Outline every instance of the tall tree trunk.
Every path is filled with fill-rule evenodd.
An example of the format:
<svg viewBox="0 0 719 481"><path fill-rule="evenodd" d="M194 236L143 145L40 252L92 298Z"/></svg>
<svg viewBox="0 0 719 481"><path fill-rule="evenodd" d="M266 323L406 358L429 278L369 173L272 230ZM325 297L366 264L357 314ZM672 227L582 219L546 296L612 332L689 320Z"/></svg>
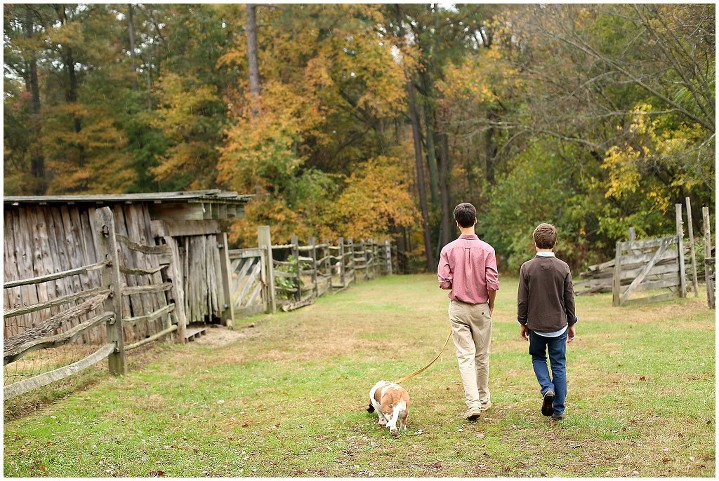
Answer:
<svg viewBox="0 0 719 481"><path fill-rule="evenodd" d="M78 83L72 47L62 45L62 56L64 64L64 70L67 76L67 81L65 87L65 99L68 104L72 104L78 102ZM74 144L76 157L68 160L80 167L84 166L85 162L85 154L83 145L79 144ZM64 4L55 4L54 7L58 15L58 19L64 27L68 20ZM82 129L81 118L73 114L73 129L75 133L79 134Z"/></svg>
<svg viewBox="0 0 719 481"><path fill-rule="evenodd" d="M453 210L451 206L451 188L450 179L451 166L448 137L447 133L439 133L439 181L441 212L440 239L438 248L442 247L451 241L452 233L452 226Z"/></svg>
<svg viewBox="0 0 719 481"><path fill-rule="evenodd" d="M246 4L246 29L249 75L250 91L253 105L251 110L253 117L257 114L256 103L261 91L260 82L258 62L257 45L256 4Z"/></svg>
<svg viewBox="0 0 719 481"><path fill-rule="evenodd" d="M495 139L495 128L491 125L499 119L498 114L491 107L488 111L487 116L490 126L486 131L484 144L485 172L485 178L489 184L494 183L495 173L495 167L497 151L497 143Z"/></svg>
<svg viewBox="0 0 719 481"><path fill-rule="evenodd" d="M138 83L136 63L135 41L134 34L134 20L133 11L134 9L132 4L128 4L128 28L129 44L131 60L131 67L133 75L133 90L137 91L139 87Z"/></svg>
<svg viewBox="0 0 719 481"><path fill-rule="evenodd" d="M437 267L435 262L432 248L429 224L429 213L427 205L427 199L423 167L421 143L421 134L414 93L414 87L411 78L407 84L408 97L410 118L412 126L417 174L417 180L421 211L422 215L422 224L427 266L428 272L433 272Z"/></svg>
<svg viewBox="0 0 719 481"><path fill-rule="evenodd" d="M47 188L47 182L45 170L45 161L40 140L41 130L40 118L41 108L39 82L37 70L37 60L34 52L28 60L28 67L27 71L26 84L31 94L32 128L32 137L34 140L30 147L30 167L33 180L32 193L35 195L45 195ZM29 41L34 35L34 22L32 9L26 5L25 35Z"/></svg>
<svg viewBox="0 0 719 481"><path fill-rule="evenodd" d="M431 204L433 212L439 205L439 186L435 137L436 120L432 94L433 86L430 77L424 70L420 75L425 98L424 105L425 132L427 161L428 167L431 198Z"/></svg>

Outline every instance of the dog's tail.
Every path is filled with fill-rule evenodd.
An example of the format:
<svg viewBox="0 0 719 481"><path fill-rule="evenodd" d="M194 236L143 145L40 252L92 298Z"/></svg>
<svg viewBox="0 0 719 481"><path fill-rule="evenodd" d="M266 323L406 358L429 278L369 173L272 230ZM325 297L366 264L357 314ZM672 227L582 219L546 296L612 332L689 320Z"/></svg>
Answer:
<svg viewBox="0 0 719 481"><path fill-rule="evenodd" d="M371 402L370 402L368 407L367 410L369 413L373 413L375 410L375 409Z"/></svg>

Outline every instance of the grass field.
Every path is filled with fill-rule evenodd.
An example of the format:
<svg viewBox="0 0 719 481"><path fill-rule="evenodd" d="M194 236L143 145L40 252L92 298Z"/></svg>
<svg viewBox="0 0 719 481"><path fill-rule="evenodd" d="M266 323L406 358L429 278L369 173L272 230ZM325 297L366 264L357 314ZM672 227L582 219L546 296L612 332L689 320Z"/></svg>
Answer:
<svg viewBox="0 0 719 481"><path fill-rule="evenodd" d="M393 439L366 410L368 389L379 379L395 380L421 367L436 355L448 333L446 293L438 289L433 275L392 276L356 285L343 293L318 299L315 304L292 312L241 320L240 325L255 324L241 340L218 347L198 344L159 346L147 365L133 365L125 378L102 378L87 389L73 393L26 416L4 421L4 475L8 477L150 477L248 476L253 477L495 477L714 477L715 471L715 312L708 309L704 296L633 307L612 308L610 294L577 298L577 338L568 346L568 393L566 419L554 424L540 414L541 399L527 350L516 322L516 280L503 276L494 315L490 377L493 407L476 423L463 421L463 395L452 344L428 370L404 383L412 398L407 433Z"/></svg>

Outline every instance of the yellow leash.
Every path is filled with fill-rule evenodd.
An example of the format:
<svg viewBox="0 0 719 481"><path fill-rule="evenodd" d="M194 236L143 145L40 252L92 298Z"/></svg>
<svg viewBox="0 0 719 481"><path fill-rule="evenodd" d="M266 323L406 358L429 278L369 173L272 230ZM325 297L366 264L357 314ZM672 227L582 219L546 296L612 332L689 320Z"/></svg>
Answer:
<svg viewBox="0 0 719 481"><path fill-rule="evenodd" d="M435 358L425 366L418 370L410 374L403 377L394 383L399 384L407 380L412 378L421 373L431 366L440 356L446 347L448 342L451 337L452 333L451 329L444 344Z"/></svg>

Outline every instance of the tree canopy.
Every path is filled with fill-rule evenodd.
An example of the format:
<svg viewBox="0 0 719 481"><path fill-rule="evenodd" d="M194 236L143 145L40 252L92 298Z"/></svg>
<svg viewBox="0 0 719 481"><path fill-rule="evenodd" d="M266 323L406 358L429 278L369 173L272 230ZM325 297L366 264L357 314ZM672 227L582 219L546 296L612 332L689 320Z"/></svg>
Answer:
<svg viewBox="0 0 719 481"><path fill-rule="evenodd" d="M257 224L271 225L273 239L283 243L293 234L303 237L395 237L409 269L434 270L439 249L457 235L451 211L458 202L472 202L478 209L477 233L496 248L504 269L515 269L532 251L531 231L540 222L554 222L560 233L559 253L575 268L607 258L631 225L641 237L673 232L673 205L689 197L696 209L715 206L715 6L711 4L485 5L391 4L217 4L10 4L4 6L4 194L25 195L139 192L218 188L256 195L243 218L232 226L233 243L254 246Z"/></svg>

